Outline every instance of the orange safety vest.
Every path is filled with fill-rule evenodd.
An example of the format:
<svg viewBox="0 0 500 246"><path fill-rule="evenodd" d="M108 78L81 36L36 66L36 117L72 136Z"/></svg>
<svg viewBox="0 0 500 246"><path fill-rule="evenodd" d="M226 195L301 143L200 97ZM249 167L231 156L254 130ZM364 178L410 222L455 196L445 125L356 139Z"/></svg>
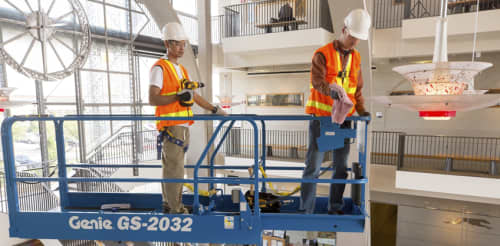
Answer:
<svg viewBox="0 0 500 246"><path fill-rule="evenodd" d="M321 52L324 56L326 60L327 73L325 79L329 84L336 83L344 89L354 105L347 116L351 116L354 114L356 102L355 95L357 87L361 59L358 51L354 50L349 54L345 68L346 69L344 78L338 76L339 72L343 70L340 55L334 47L333 43L330 43L318 49L315 53ZM312 81L310 87L310 95L305 110L307 114L312 114L316 116L330 116L332 111L333 99L328 95L324 95L312 87Z"/></svg>
<svg viewBox="0 0 500 246"><path fill-rule="evenodd" d="M175 69L173 64L169 61L165 59L159 59L153 66L153 68L157 66L161 67L163 71L163 85L160 93L165 96L174 95L179 91L181 86L180 83L181 77L180 79ZM166 105L157 106L155 112L155 117L192 117L193 113L190 107L181 106L179 100L174 102ZM195 122L191 120L182 121L174 120L156 120L157 130L162 131L165 127L189 123L187 124L191 125ZM189 79L188 74L185 68L181 65L179 65L183 74L183 78Z"/></svg>

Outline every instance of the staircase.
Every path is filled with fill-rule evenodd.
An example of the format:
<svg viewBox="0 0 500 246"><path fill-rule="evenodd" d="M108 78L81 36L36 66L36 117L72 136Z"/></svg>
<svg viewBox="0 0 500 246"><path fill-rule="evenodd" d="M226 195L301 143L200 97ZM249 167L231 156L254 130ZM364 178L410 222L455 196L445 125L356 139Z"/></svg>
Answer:
<svg viewBox="0 0 500 246"><path fill-rule="evenodd" d="M30 240L22 243L16 244L13 246L44 246L44 244L39 240Z"/></svg>
<svg viewBox="0 0 500 246"><path fill-rule="evenodd" d="M87 155L88 164L109 164L110 168L73 168L71 173L67 176L73 177L88 178L107 178L112 176L119 168L114 168L112 164L132 164L133 160L132 155L133 148L131 139L132 137L131 126L124 126L111 136L105 139L98 145ZM47 183L37 182L20 182L18 185L20 211L47 211L55 209L59 206L59 198L55 191L59 187L50 187ZM138 142L140 151L138 159L142 161L156 159L156 138L157 132L153 130L140 132L142 137ZM84 183L70 183L68 188L74 192L125 192L122 188L115 183L99 183L88 182ZM67 246L99 246L99 244L92 240L42 240L31 240L12 245L17 246L60 245ZM4 173L0 171L0 213L8 214L7 203L7 198ZM35 174L26 171L17 173L17 177L35 177ZM173 243L159 242L153 242L146 245L163 246L173 246ZM45 241L52 242L44 245Z"/></svg>

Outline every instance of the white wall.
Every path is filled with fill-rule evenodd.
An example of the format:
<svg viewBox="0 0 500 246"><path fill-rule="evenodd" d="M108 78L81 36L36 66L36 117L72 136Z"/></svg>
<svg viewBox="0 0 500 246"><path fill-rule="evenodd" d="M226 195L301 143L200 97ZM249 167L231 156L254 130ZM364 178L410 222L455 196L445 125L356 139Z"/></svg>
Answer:
<svg viewBox="0 0 500 246"><path fill-rule="evenodd" d="M285 32L273 33L262 35L239 37L225 38L221 41L224 53L224 67L229 68L241 68L261 66L279 65L300 64L310 63L315 50L332 41L334 38L333 34L321 28L313 29Z"/></svg>
<svg viewBox="0 0 500 246"><path fill-rule="evenodd" d="M500 219L489 216L484 216L431 209L402 206L398 206L397 246L424 246L431 245L435 246L456 245L473 246L500 245Z"/></svg>
<svg viewBox="0 0 500 246"><path fill-rule="evenodd" d="M223 48L225 53L245 53L259 51L303 47L312 46L318 48L333 40L333 34L323 29L318 28L316 29L312 29L275 33L271 33L263 35L244 37L235 37L223 39Z"/></svg>
<svg viewBox="0 0 500 246"><path fill-rule="evenodd" d="M402 39L402 28L394 28L390 29L378 29L374 30L373 41L373 58L390 58L413 57L432 56L434 45L434 38L431 37L415 39ZM472 53L473 41L473 34L467 34L465 35L448 36L448 53L451 54ZM483 52L499 51L500 33L498 32L489 32L487 33L481 33L477 35L477 43L476 50Z"/></svg>
<svg viewBox="0 0 500 246"><path fill-rule="evenodd" d="M500 187L500 179L487 177L475 177L443 174L427 173L421 172L401 171L397 170L396 173L396 187L400 189L418 190L422 191L446 193L449 194L464 195L496 199L500 199L500 190L495 189L491 189L491 187Z"/></svg>
<svg viewBox="0 0 500 246"><path fill-rule="evenodd" d="M408 195L418 197L425 197L441 199L446 199L452 201L462 201L485 204L500 205L500 199L491 198L474 196L462 194L454 194L450 193L434 192L419 190L413 190L406 189L396 188L396 167L394 166L372 164L369 178L370 186L370 191L381 192L391 194L395 194ZM383 202L385 201L376 199L375 202Z"/></svg>
<svg viewBox="0 0 500 246"><path fill-rule="evenodd" d="M247 72L232 70L232 93L234 97L233 102L239 102L246 99L246 95L251 94L291 93L304 93L304 101L307 101L309 94L309 85L310 77L309 73L282 75L270 75L248 76ZM232 112L234 114L256 114L291 115L304 114L305 107L251 107L244 105L233 107ZM284 125L283 122L267 122L268 129L295 130L307 130L308 124L307 122L288 122ZM215 72L227 71L228 70L217 69Z"/></svg>
<svg viewBox="0 0 500 246"><path fill-rule="evenodd" d="M432 38L435 36L436 24L439 17L428 17L430 18L411 19L403 20L402 25L402 39ZM449 37L458 35L473 34L475 29L475 21L476 13L466 13L462 14L448 15L448 33ZM500 32L500 26L497 24L500 20L500 10L492 10L488 11L480 11L478 18L478 26L477 31L479 34L491 32Z"/></svg>

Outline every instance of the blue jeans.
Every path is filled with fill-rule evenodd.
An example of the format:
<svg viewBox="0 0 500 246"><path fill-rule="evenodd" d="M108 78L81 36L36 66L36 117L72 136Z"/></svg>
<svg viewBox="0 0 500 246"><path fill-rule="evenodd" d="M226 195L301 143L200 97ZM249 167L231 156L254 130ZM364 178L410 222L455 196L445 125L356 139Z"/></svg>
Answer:
<svg viewBox="0 0 500 246"><path fill-rule="evenodd" d="M319 177L321 165L323 161L325 152L319 152L316 140L320 135L320 122L315 120L310 122L309 129L309 145L306 157L305 168L302 177L304 179L315 179ZM333 155L333 162L335 165L335 171L332 178L335 179L347 179L347 162L350 149L349 139L344 139L344 147L334 150ZM300 210L305 210L305 213L310 214L314 213L316 194L316 183L302 183L301 188ZM335 211L343 209L343 195L345 188L345 184L332 184L330 187L328 206L328 211ZM351 121L345 121L341 126L341 128L351 128Z"/></svg>

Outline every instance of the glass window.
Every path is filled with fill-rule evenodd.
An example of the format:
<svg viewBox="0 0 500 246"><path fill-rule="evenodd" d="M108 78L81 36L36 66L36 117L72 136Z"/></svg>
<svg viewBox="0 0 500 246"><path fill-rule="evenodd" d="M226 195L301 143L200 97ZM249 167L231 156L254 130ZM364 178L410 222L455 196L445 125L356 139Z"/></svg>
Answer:
<svg viewBox="0 0 500 246"><path fill-rule="evenodd" d="M66 157L67 163L72 163L79 162L79 144L78 125L76 121L65 121L63 126L64 130L65 148ZM51 163L57 161L57 152L55 138L55 130L53 122L47 122L47 138L49 159ZM47 114L57 116L73 115L76 114L76 105L60 106L49 105L46 110Z"/></svg>
<svg viewBox="0 0 500 246"><path fill-rule="evenodd" d="M129 12L122 9L117 8L110 6L106 5L106 18L107 30L108 34L115 33L113 34L129 33L129 26L128 22L129 16Z"/></svg>
<svg viewBox="0 0 500 246"><path fill-rule="evenodd" d="M87 151L89 152L93 149L97 147L98 144L102 143L107 137L111 136L111 125L109 121L84 121L85 131L85 139L87 147ZM84 114L100 114L109 115L109 107L85 107Z"/></svg>
<svg viewBox="0 0 500 246"><path fill-rule="evenodd" d="M115 115L128 115L132 114L131 107L129 106L123 106L121 107L113 107L112 110L112 114ZM113 121L113 132L115 132L115 134L118 130L119 129L126 126L131 126L133 123L130 121ZM127 131L130 132L129 128Z"/></svg>
<svg viewBox="0 0 500 246"><path fill-rule="evenodd" d="M83 71L79 74L81 74L81 80L83 99L85 103L109 103L108 92L108 85L107 74L102 72L89 72Z"/></svg>
<svg viewBox="0 0 500 246"><path fill-rule="evenodd" d="M128 45L126 44L115 42L108 42L109 62L110 71L126 72L130 72L129 65L129 53L130 49Z"/></svg>
<svg viewBox="0 0 500 246"><path fill-rule="evenodd" d="M92 47L91 49L85 65L84 64L84 69L96 69L104 71L107 69L106 60L106 49L104 41L99 39L93 39L92 43Z"/></svg>
<svg viewBox="0 0 500 246"><path fill-rule="evenodd" d="M138 7L136 1L124 0L106 0L106 7L102 0L82 0L92 31L92 44L89 56L83 68L79 70L81 88L76 88L74 75L59 81L43 82L44 99L48 102L45 113L58 116L76 114L76 91L81 89L84 105L83 114L130 114L133 101L131 87L132 79L130 62L133 55L130 44L130 29L136 34L147 22L146 13L139 13L148 9ZM24 76L10 67L6 66L6 81L9 87L19 88L11 94L11 100L20 100L33 101L35 104L9 110L12 115L37 114L36 95L36 88L34 80ZM16 123L15 130L16 134L15 139L20 147L16 147L16 153L37 157L31 161L41 163L38 122ZM120 128L131 124L131 122L88 121L84 122L86 151L90 152ZM16 61L21 62L26 57L26 66L41 71L41 55L27 52L33 39L27 34L6 46L17 52ZM74 59L74 52L79 46L80 35L56 32L52 41L58 54L66 61L70 58ZM78 131L77 122L65 122L66 149L68 162L79 160ZM157 58L141 58L138 67L140 83L140 95L143 103L148 103L149 81L149 71ZM15 37L26 29L0 20L3 41ZM189 15L196 15L196 0L183 0L175 2L175 7ZM192 40L197 40L197 22L195 18L183 16L183 23ZM53 124L47 123L49 159L55 161L55 138ZM62 16L71 11L68 1L56 1L50 17ZM142 34L159 38L161 33L151 17L150 22ZM59 70L63 68L55 52L49 48L48 53L48 64ZM154 114L154 107L146 106L142 108L144 114ZM154 121L144 123L147 129L155 129ZM32 50L41 49L39 42L34 42ZM0 8L12 8L7 4L0 0ZM68 23L72 22L71 14L63 20ZM121 8L128 8L131 3L134 13ZM128 26L131 13L132 27ZM108 30L105 29L105 15ZM18 5L25 5L22 0ZM28 8L21 9L27 12Z"/></svg>
<svg viewBox="0 0 500 246"><path fill-rule="evenodd" d="M138 67L139 65L139 76L138 78L140 82L141 94L141 99L143 103L149 103L149 94L150 80L149 75L150 77L150 71L152 67L156 62L159 58L152 58L148 57L140 56L138 60L139 62Z"/></svg>
<svg viewBox="0 0 500 246"><path fill-rule="evenodd" d="M303 106L303 102L304 96L302 93L296 93L292 94L271 94L251 95L247 95L247 105L250 106Z"/></svg>
<svg viewBox="0 0 500 246"><path fill-rule="evenodd" d="M129 6L128 7L129 1L127 0L106 0L106 3L109 4L116 5L121 7L128 8Z"/></svg>
<svg viewBox="0 0 500 246"><path fill-rule="evenodd" d="M76 99L75 80L74 75L72 75L60 81L43 83L43 87L44 97L46 102L69 103L76 103Z"/></svg>
<svg viewBox="0 0 500 246"><path fill-rule="evenodd" d="M131 82L131 77L130 75L118 74L110 74L111 90L111 102L114 103L132 103L131 91L130 80Z"/></svg>
<svg viewBox="0 0 500 246"><path fill-rule="evenodd" d="M179 11L192 15L196 16L197 14L197 7L196 0L173 0L173 6L175 10Z"/></svg>
<svg viewBox="0 0 500 246"><path fill-rule="evenodd" d="M93 28L92 29L94 32L95 30L104 28L104 9L102 4L89 1L82 1L82 4L86 11L88 19Z"/></svg>
<svg viewBox="0 0 500 246"><path fill-rule="evenodd" d="M24 122L17 122L13 124L12 132L14 153L16 167L16 171L22 171L41 167L41 158L40 139L38 122L30 121L26 121ZM31 115L36 114L37 110L36 105L32 105L15 108L11 110L11 115Z"/></svg>

